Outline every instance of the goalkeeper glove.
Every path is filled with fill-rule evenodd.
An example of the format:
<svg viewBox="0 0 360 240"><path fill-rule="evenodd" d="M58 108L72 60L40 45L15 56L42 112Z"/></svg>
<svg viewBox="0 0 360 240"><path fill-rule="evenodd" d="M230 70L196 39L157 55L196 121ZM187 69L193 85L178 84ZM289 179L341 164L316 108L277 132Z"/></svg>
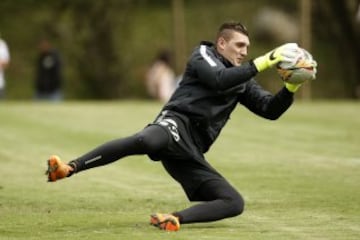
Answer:
<svg viewBox="0 0 360 240"><path fill-rule="evenodd" d="M303 85L301 84L297 84L286 82L284 82L285 86L286 89L290 92L294 93Z"/></svg>
<svg viewBox="0 0 360 240"><path fill-rule="evenodd" d="M292 63L296 61L297 57L300 53L298 45L295 43L287 43L269 52L264 55L257 58L253 60L253 62L259 72L263 71L268 68L272 67L281 61L282 62Z"/></svg>

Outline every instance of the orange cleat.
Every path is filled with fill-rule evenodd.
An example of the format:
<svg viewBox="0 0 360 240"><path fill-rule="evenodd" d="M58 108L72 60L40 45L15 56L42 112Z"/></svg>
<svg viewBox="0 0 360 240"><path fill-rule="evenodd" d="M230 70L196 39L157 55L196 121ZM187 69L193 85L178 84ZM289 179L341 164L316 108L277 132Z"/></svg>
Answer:
<svg viewBox="0 0 360 240"><path fill-rule="evenodd" d="M74 170L72 167L67 164L63 163L58 156L54 155L52 155L47 162L48 164L48 170L46 171L46 175L48 175L48 181L51 182L55 182L55 181L69 176Z"/></svg>
<svg viewBox="0 0 360 240"><path fill-rule="evenodd" d="M179 220L178 218L171 214L167 214L155 213L157 214L152 214L150 220L150 224L162 230L169 231L177 231L180 229L180 225Z"/></svg>

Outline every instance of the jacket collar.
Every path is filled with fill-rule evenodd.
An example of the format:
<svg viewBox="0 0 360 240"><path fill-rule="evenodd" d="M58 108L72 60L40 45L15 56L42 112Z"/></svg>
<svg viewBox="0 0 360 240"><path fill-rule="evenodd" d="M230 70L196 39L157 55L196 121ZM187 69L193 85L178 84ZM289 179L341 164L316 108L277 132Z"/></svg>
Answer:
<svg viewBox="0 0 360 240"><path fill-rule="evenodd" d="M201 40L200 45L204 45L208 46L217 58L227 67L231 67L234 65L231 62L226 59L216 50L215 45L213 42L207 41L202 41Z"/></svg>

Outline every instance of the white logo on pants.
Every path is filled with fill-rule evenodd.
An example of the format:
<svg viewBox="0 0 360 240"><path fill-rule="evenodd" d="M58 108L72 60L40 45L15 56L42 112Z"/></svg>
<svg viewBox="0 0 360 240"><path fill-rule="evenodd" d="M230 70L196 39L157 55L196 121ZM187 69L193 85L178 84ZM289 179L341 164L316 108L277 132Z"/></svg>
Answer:
<svg viewBox="0 0 360 240"><path fill-rule="evenodd" d="M158 124L168 128L169 131L173 137L176 142L178 142L180 140L180 136L178 130L178 126L176 122L172 119L168 118L161 118L156 121L157 125Z"/></svg>

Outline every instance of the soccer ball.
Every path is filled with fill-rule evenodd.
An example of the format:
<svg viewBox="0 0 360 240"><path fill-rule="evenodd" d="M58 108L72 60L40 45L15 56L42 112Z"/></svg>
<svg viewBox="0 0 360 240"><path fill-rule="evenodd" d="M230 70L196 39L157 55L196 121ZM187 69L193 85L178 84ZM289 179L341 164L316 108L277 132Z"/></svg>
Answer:
<svg viewBox="0 0 360 240"><path fill-rule="evenodd" d="M300 84L306 81L311 80L315 80L316 76L317 68L316 70L317 65L316 61L315 61L310 53L303 48L299 48L299 54L295 62L293 63L280 62L277 66L277 71L283 81L294 84Z"/></svg>

